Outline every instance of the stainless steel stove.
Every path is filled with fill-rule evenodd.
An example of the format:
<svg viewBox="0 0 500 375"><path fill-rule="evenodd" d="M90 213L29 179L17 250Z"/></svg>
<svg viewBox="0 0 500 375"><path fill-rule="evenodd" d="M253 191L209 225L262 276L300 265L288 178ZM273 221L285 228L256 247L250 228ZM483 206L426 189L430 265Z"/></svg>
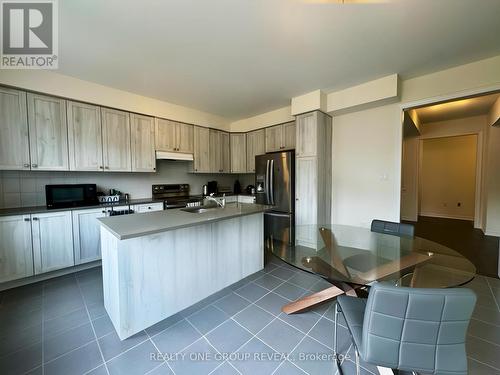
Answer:
<svg viewBox="0 0 500 375"><path fill-rule="evenodd" d="M164 200L164 209L170 209L188 207L198 206L202 205L203 199L202 195L190 195L190 189L189 184L159 184L157 185L152 185L152 197L156 200Z"/></svg>

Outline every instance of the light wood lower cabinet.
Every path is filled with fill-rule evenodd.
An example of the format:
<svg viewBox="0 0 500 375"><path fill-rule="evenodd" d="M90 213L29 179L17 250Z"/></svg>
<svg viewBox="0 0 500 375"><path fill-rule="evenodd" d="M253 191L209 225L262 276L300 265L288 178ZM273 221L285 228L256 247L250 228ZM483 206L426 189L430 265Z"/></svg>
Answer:
<svg viewBox="0 0 500 375"><path fill-rule="evenodd" d="M0 170L29 170L31 165L29 151L28 127L26 103L26 93L22 91L5 88L0 88Z"/></svg>
<svg viewBox="0 0 500 375"><path fill-rule="evenodd" d="M265 154L265 129L253 131L246 133L247 148L246 146L247 154L247 172L251 173L255 172L255 156Z"/></svg>
<svg viewBox="0 0 500 375"><path fill-rule="evenodd" d="M246 149L247 145L246 140L246 133L231 133L230 136L230 141L231 163L231 173L247 173L247 154Z"/></svg>
<svg viewBox="0 0 500 375"><path fill-rule="evenodd" d="M81 264L101 259L100 232L100 226L97 219L106 216L106 212L104 208L99 208L95 209L89 209L72 211L73 241L74 263L77 264Z"/></svg>
<svg viewBox="0 0 500 375"><path fill-rule="evenodd" d="M72 215L70 210L63 212L55 212L31 215L34 264L35 274L39 274L72 266L74 265Z"/></svg>
<svg viewBox="0 0 500 375"><path fill-rule="evenodd" d="M104 171L114 171L129 172L132 170L131 161L131 139L130 116L128 112L105 108L101 108L103 148Z"/></svg>
<svg viewBox="0 0 500 375"><path fill-rule="evenodd" d="M194 129L194 152L193 171L196 173L208 173L211 171L210 156L210 130L207 128L195 126Z"/></svg>
<svg viewBox="0 0 500 375"><path fill-rule="evenodd" d="M68 134L69 162L70 170L77 171L103 171L104 167L103 162L101 124L100 107L79 102L67 101L67 108Z"/></svg>
<svg viewBox="0 0 500 375"><path fill-rule="evenodd" d="M32 243L30 219L30 215L18 215L12 216L0 217L0 283L34 275L33 264L33 258Z"/></svg>
<svg viewBox="0 0 500 375"><path fill-rule="evenodd" d="M156 169L155 142L155 122L153 117L134 114L130 114L131 126L131 144L132 166L132 172L154 172Z"/></svg>
<svg viewBox="0 0 500 375"><path fill-rule="evenodd" d="M27 98L31 168L31 169L40 170L69 170L68 145L68 135L66 113L66 100L43 95L28 93Z"/></svg>

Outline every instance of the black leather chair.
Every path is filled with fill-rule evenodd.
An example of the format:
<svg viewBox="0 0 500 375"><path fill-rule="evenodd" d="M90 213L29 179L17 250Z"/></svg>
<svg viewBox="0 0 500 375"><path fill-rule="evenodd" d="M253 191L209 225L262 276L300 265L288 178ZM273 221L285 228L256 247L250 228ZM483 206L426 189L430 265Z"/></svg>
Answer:
<svg viewBox="0 0 500 375"><path fill-rule="evenodd" d="M414 237L415 228L413 224L399 223L380 220L374 219L371 224L371 231L381 233L402 237Z"/></svg>

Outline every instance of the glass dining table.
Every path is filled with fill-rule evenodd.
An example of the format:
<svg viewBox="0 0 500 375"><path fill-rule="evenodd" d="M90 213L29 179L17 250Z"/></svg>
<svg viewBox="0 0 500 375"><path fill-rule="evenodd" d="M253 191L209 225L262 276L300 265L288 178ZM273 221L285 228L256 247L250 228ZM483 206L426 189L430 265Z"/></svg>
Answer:
<svg viewBox="0 0 500 375"><path fill-rule="evenodd" d="M333 284L333 287L303 298L284 307L283 311L289 313L299 312L316 304L324 302L342 293L355 294L356 289L381 281L391 282L395 285L420 288L443 288L460 286L473 279L476 272L475 266L466 258L454 250L432 241L418 237L401 237L390 234L373 232L367 228L330 224L326 225L300 225L295 227L295 245L287 244L279 238L265 238L265 249L287 263L300 269L320 276Z"/></svg>

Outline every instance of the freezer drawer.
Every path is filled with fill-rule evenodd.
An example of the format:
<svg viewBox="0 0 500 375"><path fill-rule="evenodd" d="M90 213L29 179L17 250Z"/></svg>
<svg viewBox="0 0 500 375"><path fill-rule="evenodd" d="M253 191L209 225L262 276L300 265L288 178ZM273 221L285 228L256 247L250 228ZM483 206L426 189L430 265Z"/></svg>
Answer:
<svg viewBox="0 0 500 375"><path fill-rule="evenodd" d="M295 240L294 227L294 215L289 213L271 212L273 211L264 213L264 234L266 240L276 241L280 241L289 244L293 245Z"/></svg>

